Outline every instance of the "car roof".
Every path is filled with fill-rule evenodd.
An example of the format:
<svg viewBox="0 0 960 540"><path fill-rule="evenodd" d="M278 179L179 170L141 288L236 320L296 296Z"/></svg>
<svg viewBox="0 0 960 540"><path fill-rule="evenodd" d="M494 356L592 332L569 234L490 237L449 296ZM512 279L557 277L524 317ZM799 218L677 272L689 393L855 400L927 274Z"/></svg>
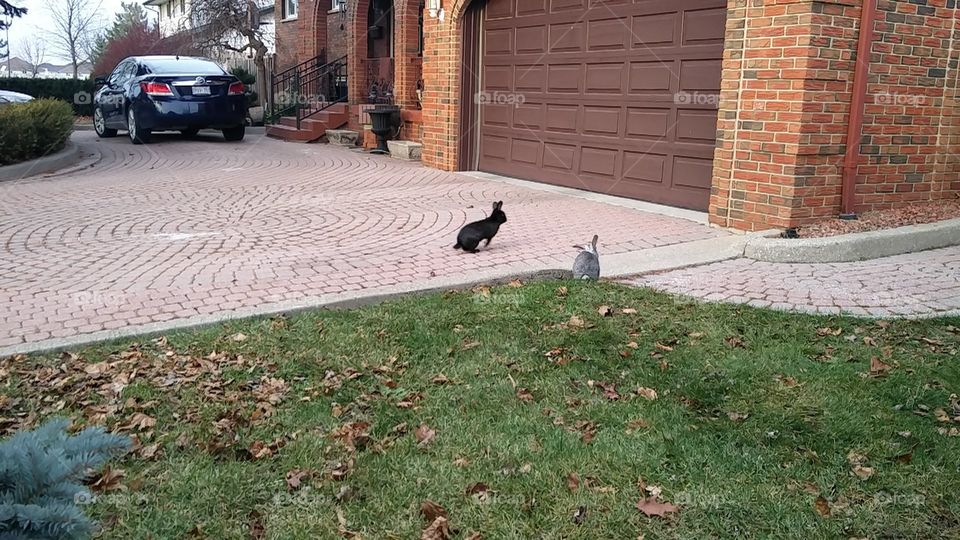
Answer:
<svg viewBox="0 0 960 540"><path fill-rule="evenodd" d="M206 61L216 63L217 62L207 57L178 55L146 55L142 56L133 56L128 58L139 61L162 60L177 60L181 59Z"/></svg>

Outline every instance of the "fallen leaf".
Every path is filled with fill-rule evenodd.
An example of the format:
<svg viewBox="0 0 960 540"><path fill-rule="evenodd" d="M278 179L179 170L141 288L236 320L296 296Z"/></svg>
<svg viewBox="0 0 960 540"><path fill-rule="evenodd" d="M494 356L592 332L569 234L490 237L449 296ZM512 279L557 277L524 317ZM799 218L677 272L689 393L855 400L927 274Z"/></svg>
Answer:
<svg viewBox="0 0 960 540"><path fill-rule="evenodd" d="M299 469L292 469L286 473L285 478L286 484L289 491L295 491L301 488L303 480L309 478L313 472L309 470Z"/></svg>
<svg viewBox="0 0 960 540"><path fill-rule="evenodd" d="M818 328L816 332L820 336L829 336L827 335L835 336L839 336L843 332L842 328L836 328L836 329L828 327Z"/></svg>
<svg viewBox="0 0 960 540"><path fill-rule="evenodd" d="M703 337L706 334L702 332L692 332L686 335L691 338L695 339Z"/></svg>
<svg viewBox="0 0 960 540"><path fill-rule="evenodd" d="M159 444L155 443L142 447L139 451L139 455L144 459L150 460L155 457L159 449Z"/></svg>
<svg viewBox="0 0 960 540"><path fill-rule="evenodd" d="M490 501L492 491L489 486L482 482L478 482L467 487L465 491L465 494L473 498L476 502L485 503Z"/></svg>
<svg viewBox="0 0 960 540"><path fill-rule="evenodd" d="M821 495L816 498L814 503L815 511L823 517L829 517L831 514L831 509L828 501Z"/></svg>
<svg viewBox="0 0 960 540"><path fill-rule="evenodd" d="M638 387L634 392L638 395L643 397L648 400L655 400L658 398L658 394L656 390L651 388L643 387Z"/></svg>
<svg viewBox="0 0 960 540"><path fill-rule="evenodd" d="M870 361L870 374L874 376L880 375L890 370L891 366L881 361L879 357L872 357Z"/></svg>
<svg viewBox="0 0 960 540"><path fill-rule="evenodd" d="M743 421L749 417L749 413L729 412L727 414L730 420L737 422Z"/></svg>
<svg viewBox="0 0 960 540"><path fill-rule="evenodd" d="M97 478L91 485L91 489L96 492L121 491L126 488L121 481L125 476L125 470L114 468L109 465L107 465Z"/></svg>
<svg viewBox="0 0 960 540"><path fill-rule="evenodd" d="M662 344L659 341L655 343L655 346L658 350L665 351L669 352L674 350L673 347L666 345Z"/></svg>
<svg viewBox="0 0 960 540"><path fill-rule="evenodd" d="M725 344L729 347L734 348L746 348L746 345L743 339L739 336L729 336L724 339Z"/></svg>
<svg viewBox="0 0 960 540"><path fill-rule="evenodd" d="M571 472L567 477L567 489L572 492L574 492L578 490L580 486L580 476L575 472Z"/></svg>
<svg viewBox="0 0 960 540"><path fill-rule="evenodd" d="M572 519L575 524L579 525L583 523L585 519L587 514L587 510L586 506L580 505L576 511Z"/></svg>
<svg viewBox="0 0 960 540"><path fill-rule="evenodd" d="M418 442L418 447L424 447L430 444L436 435L436 431L432 429L425 424L421 424L414 432L415 437Z"/></svg>
<svg viewBox="0 0 960 540"><path fill-rule="evenodd" d="M535 399L532 394L528 389L524 388L518 388L516 392L516 397L520 400L524 402L531 402Z"/></svg>
<svg viewBox="0 0 960 540"><path fill-rule="evenodd" d="M471 461L470 460L466 458L461 457L456 459L455 459L453 463L456 467L460 468L464 468L470 465Z"/></svg>
<svg viewBox="0 0 960 540"><path fill-rule="evenodd" d="M568 290L566 286L560 286L562 287L558 287L555 291L557 296L560 297L564 297L568 294Z"/></svg>
<svg viewBox="0 0 960 540"><path fill-rule="evenodd" d="M938 408L934 410L934 416L937 422L949 423L953 421L943 408Z"/></svg>
<svg viewBox="0 0 960 540"><path fill-rule="evenodd" d="M241 332L239 332L231 336L231 340L235 342L242 342L247 340L248 338L249 337Z"/></svg>
<svg viewBox="0 0 960 540"><path fill-rule="evenodd" d="M600 316L605 317L612 315L612 311L610 307L606 305L602 305L598 307L597 311Z"/></svg>
<svg viewBox="0 0 960 540"><path fill-rule="evenodd" d="M904 463L904 464L912 462L912 456L913 456L912 452L908 452L903 454L898 455L892 458L892 460L898 463Z"/></svg>
<svg viewBox="0 0 960 540"><path fill-rule="evenodd" d="M580 317L576 315L572 315L566 324L567 327L572 328L583 328L585 325L584 321Z"/></svg>
<svg viewBox="0 0 960 540"><path fill-rule="evenodd" d="M508 286L513 288L517 288L522 287L524 285L522 281L518 279L516 279L509 282Z"/></svg>
<svg viewBox="0 0 960 540"><path fill-rule="evenodd" d="M447 540L452 537L449 529L448 520L444 517L437 517L422 533L419 540Z"/></svg>
<svg viewBox="0 0 960 540"><path fill-rule="evenodd" d="M633 308L623 308L620 313L627 314L636 314L637 310Z"/></svg>
<svg viewBox="0 0 960 540"><path fill-rule="evenodd" d="M671 503L661 502L657 501L657 495L640 499L636 505L637 509L644 513L646 515L651 517L653 516L664 517L668 514L677 512L679 508Z"/></svg>
<svg viewBox="0 0 960 540"><path fill-rule="evenodd" d="M862 480L866 480L873 476L875 472L872 467L866 467L859 465L854 465L852 469L853 474Z"/></svg>
<svg viewBox="0 0 960 540"><path fill-rule="evenodd" d="M620 357L624 358L628 358L632 355L632 351L629 349L624 349L626 350L622 350L618 353Z"/></svg>
<svg viewBox="0 0 960 540"><path fill-rule="evenodd" d="M432 523L439 517L447 518L448 516L447 511L440 505L430 500L426 500L421 503L420 511L427 523Z"/></svg>
<svg viewBox="0 0 960 540"><path fill-rule="evenodd" d="M481 533L477 532L471 532L463 539L466 540L482 540L482 536Z"/></svg>
<svg viewBox="0 0 960 540"><path fill-rule="evenodd" d="M451 382L448 377L441 373L436 376L432 379L433 384L443 385L448 384Z"/></svg>
<svg viewBox="0 0 960 540"><path fill-rule="evenodd" d="M634 431L651 428L649 422L642 418L638 418L627 422L626 427L626 433L631 433Z"/></svg>
<svg viewBox="0 0 960 540"><path fill-rule="evenodd" d="M481 345L482 344L478 341L472 341L466 342L467 341L463 342L461 346L461 350L464 351L472 349L477 347Z"/></svg>

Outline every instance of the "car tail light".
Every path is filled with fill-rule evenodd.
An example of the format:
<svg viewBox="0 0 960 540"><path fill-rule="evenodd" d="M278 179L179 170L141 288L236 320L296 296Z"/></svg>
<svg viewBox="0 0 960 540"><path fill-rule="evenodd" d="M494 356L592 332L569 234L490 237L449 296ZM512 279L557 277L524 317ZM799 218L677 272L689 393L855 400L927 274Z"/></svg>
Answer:
<svg viewBox="0 0 960 540"><path fill-rule="evenodd" d="M244 93L245 89L243 82L233 82L229 87L228 91L228 95L240 95Z"/></svg>
<svg viewBox="0 0 960 540"><path fill-rule="evenodd" d="M153 82L141 82L140 84L142 91L151 96L172 96L174 95L169 85L165 83Z"/></svg>

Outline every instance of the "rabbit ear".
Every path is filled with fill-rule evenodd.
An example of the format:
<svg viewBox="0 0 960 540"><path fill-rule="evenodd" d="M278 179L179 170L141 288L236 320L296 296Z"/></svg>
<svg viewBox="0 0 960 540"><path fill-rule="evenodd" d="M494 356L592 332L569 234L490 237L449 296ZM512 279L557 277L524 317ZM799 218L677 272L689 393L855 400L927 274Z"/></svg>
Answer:
<svg viewBox="0 0 960 540"><path fill-rule="evenodd" d="M494 203L494 210L499 210L502 208L503 202L504 201L498 201Z"/></svg>
<svg viewBox="0 0 960 540"><path fill-rule="evenodd" d="M594 234L593 238L591 243L595 251L598 240L598 235Z"/></svg>

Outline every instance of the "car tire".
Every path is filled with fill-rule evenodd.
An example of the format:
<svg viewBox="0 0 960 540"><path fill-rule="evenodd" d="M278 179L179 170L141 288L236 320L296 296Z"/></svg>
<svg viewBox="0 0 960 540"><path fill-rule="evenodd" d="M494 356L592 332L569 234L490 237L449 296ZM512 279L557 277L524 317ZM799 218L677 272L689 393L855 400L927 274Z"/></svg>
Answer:
<svg viewBox="0 0 960 540"><path fill-rule="evenodd" d="M144 144L149 143L151 135L150 130L141 128L134 112L134 109L131 105L128 109L127 118L128 134L130 139L133 144Z"/></svg>
<svg viewBox="0 0 960 540"><path fill-rule="evenodd" d="M223 129L222 132L225 140L230 141L240 141L244 138L245 132L245 125L239 125L239 126L232 128Z"/></svg>
<svg viewBox="0 0 960 540"><path fill-rule="evenodd" d="M199 129L183 129L185 130L180 130L180 132L184 137L188 138L192 138L197 136L199 132Z"/></svg>
<svg viewBox="0 0 960 540"><path fill-rule="evenodd" d="M118 134L116 129L107 128L105 124L105 119L102 111L100 107L95 107L93 118L93 122L95 131L99 137L104 138L114 137Z"/></svg>

